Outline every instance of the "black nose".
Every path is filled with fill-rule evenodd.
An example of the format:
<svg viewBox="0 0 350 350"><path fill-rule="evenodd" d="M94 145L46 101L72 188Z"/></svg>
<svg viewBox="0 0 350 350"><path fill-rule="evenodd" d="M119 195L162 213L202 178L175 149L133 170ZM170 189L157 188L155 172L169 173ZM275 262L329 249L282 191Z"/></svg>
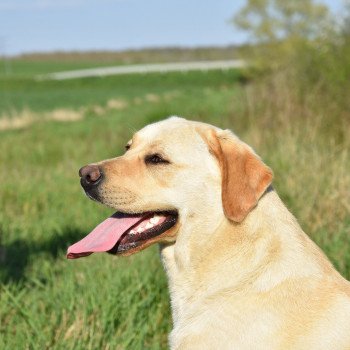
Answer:
<svg viewBox="0 0 350 350"><path fill-rule="evenodd" d="M81 183L84 188L98 185L101 182L102 178L102 173L98 166L94 165L89 165L82 167L79 171L79 175L81 178Z"/></svg>

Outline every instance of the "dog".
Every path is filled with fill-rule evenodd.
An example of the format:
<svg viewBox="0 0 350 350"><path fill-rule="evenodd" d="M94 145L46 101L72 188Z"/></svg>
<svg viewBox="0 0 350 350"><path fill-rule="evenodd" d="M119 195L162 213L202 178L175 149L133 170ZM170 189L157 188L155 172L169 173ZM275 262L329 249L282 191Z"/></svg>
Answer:
<svg viewBox="0 0 350 350"><path fill-rule="evenodd" d="M228 130L223 130L208 124L173 117L149 125L138 131L126 145L126 152L123 156L88 165L80 169L81 185L89 197L118 211L98 226L85 238L68 248L67 258L76 258L103 251L126 256L137 252L159 242L162 261L169 280L173 325L169 339L170 349L192 349L306 349L350 349L350 283L338 273L324 254L301 229L296 220L282 202L272 186L273 173L249 146Z"/></svg>

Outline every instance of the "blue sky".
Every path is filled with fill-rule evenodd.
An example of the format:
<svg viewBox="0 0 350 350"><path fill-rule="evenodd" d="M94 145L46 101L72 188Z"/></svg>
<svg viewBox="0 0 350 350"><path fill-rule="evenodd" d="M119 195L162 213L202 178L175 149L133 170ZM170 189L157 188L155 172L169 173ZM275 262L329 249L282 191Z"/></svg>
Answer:
<svg viewBox="0 0 350 350"><path fill-rule="evenodd" d="M16 54L25 52L63 50L96 50L100 49L117 50L132 48L171 46L191 46L224 45L240 43L246 40L246 36L229 24L229 18L243 6L245 0L109 0L0 0L0 54ZM338 13L343 0L322 0Z"/></svg>

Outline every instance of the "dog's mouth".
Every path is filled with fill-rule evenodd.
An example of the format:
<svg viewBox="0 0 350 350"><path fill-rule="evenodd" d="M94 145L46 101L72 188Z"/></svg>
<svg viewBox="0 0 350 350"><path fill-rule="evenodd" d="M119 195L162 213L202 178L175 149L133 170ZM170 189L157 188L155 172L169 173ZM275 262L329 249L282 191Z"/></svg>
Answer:
<svg viewBox="0 0 350 350"><path fill-rule="evenodd" d="M97 226L94 230L83 239L69 247L67 253L67 258L72 259L87 256L95 252L109 252L114 254L123 253L137 248L141 246L172 228L176 223L178 219L178 213L175 211L164 211L160 212L147 212L139 214L128 214L117 212Z"/></svg>

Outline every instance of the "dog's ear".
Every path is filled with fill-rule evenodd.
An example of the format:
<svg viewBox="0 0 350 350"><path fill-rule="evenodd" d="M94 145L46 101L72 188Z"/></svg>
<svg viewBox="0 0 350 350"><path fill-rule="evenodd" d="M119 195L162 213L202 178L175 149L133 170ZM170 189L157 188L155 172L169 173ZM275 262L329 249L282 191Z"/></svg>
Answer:
<svg viewBox="0 0 350 350"><path fill-rule="evenodd" d="M210 150L218 160L221 169L222 177L222 200L225 216L229 219L236 222L241 222L257 204L260 198L272 182L273 174L271 169L263 163L250 147L241 141L228 130L223 131L211 130L206 135L206 140L209 146Z"/></svg>

